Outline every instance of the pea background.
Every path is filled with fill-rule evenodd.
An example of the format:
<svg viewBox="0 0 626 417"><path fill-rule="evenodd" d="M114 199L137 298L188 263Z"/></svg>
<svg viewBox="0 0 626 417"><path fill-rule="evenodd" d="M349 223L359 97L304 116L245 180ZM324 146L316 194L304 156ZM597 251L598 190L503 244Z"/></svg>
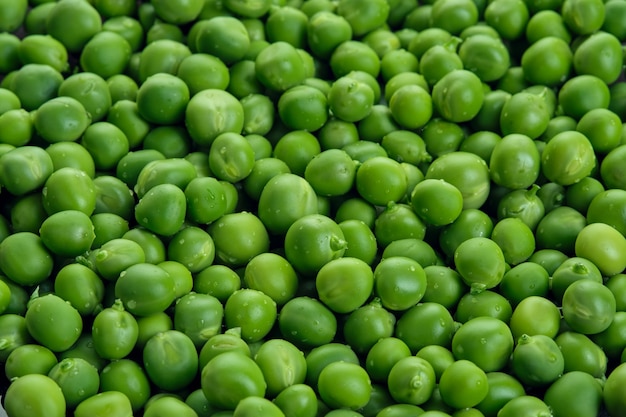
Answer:
<svg viewBox="0 0 626 417"><path fill-rule="evenodd" d="M80 237L86 253L68 256L59 248L64 238L35 240L39 250L18 268L0 253L0 318L26 314L28 297L54 293L55 275L67 264L79 263L97 272L90 284L101 306L80 310L86 335L98 311L116 304L115 283L129 264L104 277L95 267L105 254L99 247L112 239L133 239L145 256L125 260L123 251L115 262L160 264L174 260L178 264L167 270L172 299L201 288L215 308L246 284L245 265L265 252L275 253L296 266L297 283L273 281L272 298L236 308L247 313L245 331L252 359L265 339L282 338L307 357L313 347L285 329L322 334L320 348L336 342L358 352L358 357L335 356L331 361L356 359L366 370L366 351L352 327L365 307L381 306L375 285L365 284L355 299L348 289L315 278L324 263L359 255L345 249L351 238L367 240L364 247L377 249L376 255L357 260L360 267L374 270L394 242L416 239L426 245L397 247L387 258L404 257L424 267L460 267L454 263L455 248L468 238L491 238L494 224L513 216L527 221L537 247L520 248L514 239L495 239L505 254L521 250L523 258L507 258L506 271L522 262L540 262L552 273L564 259L587 256L600 265L604 283L616 272L605 265L626 257L623 235L626 211L622 197L603 191L623 192L624 172L619 156L626 149L623 52L617 46L626 39L626 0L511 1L429 0L418 6L414 0L263 0L254 4L240 1L21 0L0 0L0 124L8 132L0 132L0 242L25 228L36 236L45 220L58 211L79 210L96 225L95 215L115 215L119 223ZM181 401L160 401L157 391L166 384L149 375L150 395L129 404L112 395L107 401L145 415L167 411L181 415L224 415L205 403L201 370L177 393ZM315 233L315 251L330 255L311 268L301 268L303 254L284 245L288 226L262 225L268 215L281 219L281 210L302 215L324 215L333 233ZM137 318L143 342L158 334L176 334L178 363L194 362L184 330L173 323L175 301L162 311L138 314L134 302L143 303L141 291L129 292L123 298ZM463 211L440 224L416 207L436 212L444 201L412 202L414 187L425 179L442 182L462 195ZM264 184L275 175L289 173L311 183L305 208L292 198L277 195L271 203L274 214L260 215L257 208ZM320 297L328 301L315 306L336 319L335 328L304 316L280 329L280 312L288 297ZM619 301L612 328L588 338L609 354L605 379L625 360L622 318ZM333 180L306 169L310 161L331 148L355 163L342 170L342 179L332 192L314 194ZM415 304L444 299L451 314L470 287L469 271L461 266L466 282L450 273L438 278L453 294L440 294L429 285ZM354 407L348 415L383 416L392 402L385 380L372 384L369 402L352 406L331 400L333 407ZM92 115L75 111L59 115L53 128L37 120L37 108L59 96L71 96ZM602 222L618 231L586 238L604 243L577 253L574 242L583 225ZM160 201L140 200L152 187L178 186L176 215L164 211ZM617 392L625 374L616 371L606 394L608 411L602 408L599 415L623 416ZM62 89L64 78L89 70L93 95ZM117 143L108 143L96 132L83 140L84 128L101 120L115 127ZM418 407L458 415L473 415L472 410L456 411L435 392ZM502 149L512 161L517 147L536 146L542 161L503 163ZM390 328L409 310L388 309L383 330L364 327L359 331L397 337ZM424 80L419 63L430 48L444 48L448 52L427 68L438 77ZM11 344L2 359L16 346L34 342L15 319L8 328ZM57 357L86 356L101 371L105 364L79 341ZM48 189L47 178L65 166L86 172L77 183L68 175ZM362 220L371 233L345 235L331 224ZM502 317L495 297L481 297L492 302L462 313ZM195 176L214 178L207 193L182 193ZM446 315L446 334L435 338L436 314L428 337L447 348L455 330ZM466 50L493 47L498 65L490 67ZM46 155L51 144L83 145L86 152ZM26 269L52 265L52 270L34 282L20 282ZM220 265L229 275L199 282L202 270ZM139 364L135 376L146 377L140 344L126 358ZM332 409L309 404L293 416L326 415ZM28 110L33 120L21 117L2 124L2 111ZM12 161L12 147L38 149L35 155ZM550 212L558 208L570 211L576 231ZM585 275L576 263L563 279L569 284ZM149 162L168 159L174 168L150 172ZM312 233L292 230L290 242L312 241ZM268 173L258 161L271 156L282 164ZM561 308L561 295L549 290L540 294ZM590 394L586 401L589 415L603 399ZM82 22L65 31L65 18L80 15ZM547 387L527 387L527 393L541 399ZM190 216L188 207L211 210L210 216ZM193 335L199 355L199 341L213 337L213 331ZM260 177L252 192L245 187L251 172ZM604 111L602 120L582 120L585 113ZM624 298L623 287L609 286L616 301ZM547 19L540 34L527 23ZM518 142L501 139L511 134L532 136ZM538 259L545 250L559 251L554 259ZM499 204L514 193L528 197L507 200L506 211ZM11 383L2 376L0 393L5 394ZM604 46L612 52L600 60L596 52ZM469 210L481 210L486 217L471 219ZM575 147L561 144L575 132ZM347 295L352 300L342 309L336 303ZM233 415L248 416L245 403ZM263 106L254 107L253 97L264 97ZM521 319L531 323L540 319L531 313ZM360 371L351 376L361 383L366 374ZM268 415L281 412L263 403ZM218 231L225 223L232 229L225 235ZM203 71L193 72L194 56ZM310 397L310 392L302 390L297 400ZM239 217L237 227L223 220ZM524 216L525 210L535 210L533 219ZM213 189L221 200L215 208ZM342 333L347 322L352 337ZM194 101L194 93L210 88ZM84 191L71 195L77 184ZM496 148L497 166L490 158ZM70 293L72 301L86 299ZM351 210L345 203L358 201Z"/></svg>

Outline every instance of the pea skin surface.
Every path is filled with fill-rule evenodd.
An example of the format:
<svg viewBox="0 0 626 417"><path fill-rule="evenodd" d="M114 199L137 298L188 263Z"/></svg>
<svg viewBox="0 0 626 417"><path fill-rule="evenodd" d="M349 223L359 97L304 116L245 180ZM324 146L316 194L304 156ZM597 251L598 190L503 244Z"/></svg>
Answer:
<svg viewBox="0 0 626 417"><path fill-rule="evenodd" d="M435 417L626 417L626 189L626 91L623 45L626 40L626 0L149 0L0 0L0 364L0 395L8 417L248 416L291 417L390 417L416 415Z"/></svg>

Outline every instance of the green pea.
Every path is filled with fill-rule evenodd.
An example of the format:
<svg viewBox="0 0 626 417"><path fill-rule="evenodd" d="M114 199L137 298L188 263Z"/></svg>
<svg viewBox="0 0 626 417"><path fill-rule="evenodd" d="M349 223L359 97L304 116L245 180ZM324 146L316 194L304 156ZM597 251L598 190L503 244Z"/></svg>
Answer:
<svg viewBox="0 0 626 417"><path fill-rule="evenodd" d="M512 333L506 323L494 317L475 317L462 325L453 336L451 349L456 359L464 359L472 361L486 372L500 371L508 364L510 356L514 348L514 343Z"/></svg>
<svg viewBox="0 0 626 417"><path fill-rule="evenodd" d="M121 300L128 311L137 316L144 316L163 311L170 306L175 297L175 290L174 279L163 269L155 265L144 263L137 263L130 266L121 273L115 284L115 296Z"/></svg>
<svg viewBox="0 0 626 417"><path fill-rule="evenodd" d="M576 119L580 119L585 113L595 108L608 108L610 100L610 92L608 87L604 81L598 77L594 75L583 74L569 79L565 82L559 91L558 98L558 102L563 109L563 113Z"/></svg>
<svg viewBox="0 0 626 417"><path fill-rule="evenodd" d="M6 377L12 380L19 377L30 374L35 374L48 375L48 373L58 362L58 360L53 352L49 349L43 346L36 344L25 344L17 347L10 353L6 359L5 368L5 373Z"/></svg>
<svg viewBox="0 0 626 417"><path fill-rule="evenodd" d="M201 294L187 293L177 300L174 313L174 329L182 332L188 336L197 348L201 348L207 340L216 334L221 330L223 315L223 308L218 299L207 294Z"/></svg>
<svg viewBox="0 0 626 417"><path fill-rule="evenodd" d="M590 174L596 163L595 156L592 145L589 141L582 133L569 131L557 134L547 143L541 155L542 167L543 174L550 180L562 185L567 185L574 184Z"/></svg>
<svg viewBox="0 0 626 417"><path fill-rule="evenodd" d="M490 290L486 290L478 293L467 293L460 298L456 306L455 319L461 323L465 323L474 318L479 317L490 317L498 319L506 323L510 321L513 311L512 307L509 301L498 293Z"/></svg>
<svg viewBox="0 0 626 417"><path fill-rule="evenodd" d="M184 222L186 211L186 202L184 192L177 186L170 184L160 184L151 188L139 201L135 210L135 218L139 224L151 231L160 235L169 236L175 234L180 228ZM157 205L161 208L158 211L154 209ZM164 207L163 203L168 203Z"/></svg>
<svg viewBox="0 0 626 417"><path fill-rule="evenodd" d="M531 386L547 386L556 380L563 373L564 367L564 361L563 356L554 339L544 335L538 335L532 336L524 335L520 337L517 345L513 351L511 358L511 366L514 373L522 383Z"/></svg>
<svg viewBox="0 0 626 417"><path fill-rule="evenodd" d="M445 118L453 122L461 122L471 120L479 111L482 105L484 95L480 79L473 73L466 70L457 70L449 72L445 75L434 85L432 93L433 99L434 109Z"/></svg>
<svg viewBox="0 0 626 417"><path fill-rule="evenodd" d="M351 40L342 43L335 48L330 57L330 65L333 75L338 78L348 74L352 71L363 71L377 78L380 71L380 59L374 50L367 44Z"/></svg>
<svg viewBox="0 0 626 417"><path fill-rule="evenodd" d="M242 266L255 256L261 253L266 252L269 246L269 238L268 233L260 219L252 213L244 212L226 214L211 224L208 230L215 244L215 251L217 258L228 265L235 266Z"/></svg>
<svg viewBox="0 0 626 417"><path fill-rule="evenodd" d="M33 374L21 377L14 381L7 390L4 402L4 405L8 413L19 415L27 412L34 416L41 416L48 415L51 417L59 417L64 415L66 408L66 403L65 398L61 389L52 378L45 375ZM47 395L41 395L43 391Z"/></svg>
<svg viewBox="0 0 626 417"><path fill-rule="evenodd" d="M0 268L6 276L14 282L21 285L34 285L42 283L52 272L53 264L52 256L39 236L31 232L17 232L5 238L0 244Z"/></svg>
<svg viewBox="0 0 626 417"><path fill-rule="evenodd" d="M125 415L132 414L132 404L126 395L118 391L105 391L97 394L82 401L75 410L75 415L78 417L86 417L106 413L112 417L121 417Z"/></svg>
<svg viewBox="0 0 626 417"><path fill-rule="evenodd" d="M173 235L167 246L167 256L168 260L177 262L183 265L186 269L192 273L197 273L212 265L215 257L216 246L210 234L201 228L193 226L189 226L181 229Z"/></svg>
<svg viewBox="0 0 626 417"><path fill-rule="evenodd" d="M48 294L34 299L29 305L25 316L27 328L34 339L54 352L60 352L69 349L78 339L83 327L83 321L78 311L64 300L57 296L52 294ZM54 332L50 332L51 328L54 328Z"/></svg>
<svg viewBox="0 0 626 417"><path fill-rule="evenodd" d="M22 146L14 149L0 156L0 182L9 193L16 195L23 195L36 190L43 186L53 171L53 162L49 154L41 148L33 146Z"/></svg>
<svg viewBox="0 0 626 417"><path fill-rule="evenodd" d="M244 120L244 112L241 103L231 94L226 91L217 89L206 89L196 94L190 99L186 109L185 120L185 124L192 139L198 144L207 146L211 144L218 135L225 132L231 132L238 133L242 131ZM213 115L212 120L207 120L206 115L209 114Z"/></svg>

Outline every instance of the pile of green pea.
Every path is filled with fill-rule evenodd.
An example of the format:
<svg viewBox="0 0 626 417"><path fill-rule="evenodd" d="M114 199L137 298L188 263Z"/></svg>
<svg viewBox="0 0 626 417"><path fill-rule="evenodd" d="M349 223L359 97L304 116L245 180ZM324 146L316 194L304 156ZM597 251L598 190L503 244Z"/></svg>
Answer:
<svg viewBox="0 0 626 417"><path fill-rule="evenodd" d="M626 0L245 0L0 0L0 351L2 404L10 417L210 417L569 417L626 417L626 115L623 43L626 39Z"/></svg>

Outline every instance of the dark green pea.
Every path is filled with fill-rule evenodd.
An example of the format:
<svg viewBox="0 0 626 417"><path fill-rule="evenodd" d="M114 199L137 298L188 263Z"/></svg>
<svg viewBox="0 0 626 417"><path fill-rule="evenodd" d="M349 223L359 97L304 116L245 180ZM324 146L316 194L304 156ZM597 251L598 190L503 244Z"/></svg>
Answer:
<svg viewBox="0 0 626 417"><path fill-rule="evenodd" d="M442 305L432 302L416 304L405 312L397 321L395 331L395 336L405 342L412 352L416 353L425 346L432 345L438 345L449 348L455 328L453 317L449 311Z"/></svg>
<svg viewBox="0 0 626 417"><path fill-rule="evenodd" d="M70 167L84 171L89 177L94 178L95 176L95 165L93 157L85 147L76 142L59 142L50 145L46 149L46 151L51 157L55 171L65 167Z"/></svg>
<svg viewBox="0 0 626 417"><path fill-rule="evenodd" d="M57 96L57 91L63 80L62 74L49 65L32 63L24 65L19 69L15 73L11 80L10 88L19 98L23 108L28 111L34 110L38 108L44 103Z"/></svg>
<svg viewBox="0 0 626 417"><path fill-rule="evenodd" d="M426 146L427 153L435 158L444 154L456 151L458 150L466 135L464 130L458 124L450 122L440 118L433 118L423 128L421 134ZM423 162L429 162L426 158Z"/></svg>
<svg viewBox="0 0 626 417"><path fill-rule="evenodd" d="M132 413L132 405L128 397L124 394L118 391L106 391L97 394L86 399L79 404L75 410L75 416L80 417L86 417L99 414L97 413L107 413L107 415L118 417Z"/></svg>
<svg viewBox="0 0 626 417"><path fill-rule="evenodd" d="M83 327L83 321L78 311L64 300L53 294L47 294L34 299L29 305L25 315L25 323L31 336L40 343L55 352L59 352L69 349L78 339ZM52 325L56 331L49 332Z"/></svg>
<svg viewBox="0 0 626 417"><path fill-rule="evenodd" d="M349 198L341 203L337 209L335 215L335 221L338 223L348 220L359 220L366 224L371 229L373 228L375 219L377 214L374 206L360 198Z"/></svg>
<svg viewBox="0 0 626 417"><path fill-rule="evenodd" d="M384 81L388 81L393 77L398 74L406 72L416 71L420 69L420 65L416 57L411 53L405 49L396 49L386 52L381 58L381 75Z"/></svg>
<svg viewBox="0 0 626 417"><path fill-rule="evenodd" d="M90 114L93 122L97 122L103 119L108 111L112 103L110 91L105 79L96 74L86 72L72 75L65 79L59 87L58 95L72 97L78 100ZM89 90L84 88L85 84L90 86Z"/></svg>
<svg viewBox="0 0 626 417"><path fill-rule="evenodd" d="M83 332L75 344L69 349L59 353L57 355L60 361L66 358L80 358L87 361L99 371L101 371L107 365L107 361L99 356L96 352L94 348L92 336L90 332Z"/></svg>
<svg viewBox="0 0 626 417"><path fill-rule="evenodd" d="M69 264L60 269L55 278L54 283L54 290L57 295L71 304L83 316L91 315L95 313L100 309L104 296L104 285L101 278L91 269L81 264L76 263Z"/></svg>
<svg viewBox="0 0 626 417"><path fill-rule="evenodd" d="M528 190L522 189L512 191L499 200L497 211L499 219L510 218L518 218L524 222L531 230L535 230L538 223L544 217L545 209L541 200L536 194L539 188L538 186L534 185Z"/></svg>
<svg viewBox="0 0 626 417"><path fill-rule="evenodd" d="M115 284L115 295L124 303L124 307L135 316L145 316L163 311L171 305L175 298L175 284L174 280L164 269L152 264L146 263L139 263L130 266L122 272Z"/></svg>
<svg viewBox="0 0 626 417"><path fill-rule="evenodd" d="M385 247L392 242L399 239L410 238L423 239L426 232L426 225L408 205L404 204L390 204L385 210L378 215L375 222L374 231L379 245Z"/></svg>
<svg viewBox="0 0 626 417"><path fill-rule="evenodd" d="M33 339L28 330L24 316L9 313L0 316L0 324L2 324L0 335L0 359L6 363L8 357L17 347L32 343Z"/></svg>
<svg viewBox="0 0 626 417"><path fill-rule="evenodd" d="M315 299L307 297L296 297L289 301L282 307L281 312L278 318L278 322L281 333L285 339L299 346L308 347L312 347L321 346L328 343L333 340L337 330L337 320L330 310L323 304Z"/></svg>
<svg viewBox="0 0 626 417"><path fill-rule="evenodd" d="M493 220L485 213L477 209L465 209L452 224L445 226L442 230L439 236L439 243L444 253L449 257L453 256L456 249L463 241L473 237L486 237L491 235L493 228Z"/></svg>
<svg viewBox="0 0 626 417"><path fill-rule="evenodd" d="M486 372L501 371L508 363L512 352L514 348L514 342L512 334L507 324L497 318L486 316L481 317L476 317L465 322L456 332L453 337L451 350L457 359L464 359L472 361Z"/></svg>
<svg viewBox="0 0 626 417"><path fill-rule="evenodd" d="M115 125L123 131L128 141L130 150L138 147L150 130L151 125L139 115L136 102L127 99L123 99L112 104L105 120Z"/></svg>
<svg viewBox="0 0 626 417"><path fill-rule="evenodd" d="M105 243L95 252L95 267L97 271L104 279L115 280L118 278L120 273L128 267L137 263L141 263L145 261L145 255L144 251L140 245L132 240L127 239L123 238L113 239Z"/></svg>
<svg viewBox="0 0 626 417"><path fill-rule="evenodd" d="M495 371L497 372L488 372L487 375L489 390L487 396L475 407L483 413L485 417L496 417L498 411L509 401L525 394L525 390L522 384L509 374Z"/></svg>
<svg viewBox="0 0 626 417"><path fill-rule="evenodd" d="M193 342L196 348L201 348L208 339L221 331L223 315L223 307L217 298L207 294L200 294L188 293L177 300L174 312L174 329L185 333Z"/></svg>
<svg viewBox="0 0 626 417"><path fill-rule="evenodd" d="M185 227L173 235L167 246L167 259L171 261L175 261L183 265L192 273L197 273L212 265L216 252L216 245L208 232L199 227L192 226Z"/></svg>
<svg viewBox="0 0 626 417"><path fill-rule="evenodd" d="M177 261L170 260L158 263L157 265L166 271L174 279L175 287L175 295L176 299L188 294L192 290L193 284L193 279L191 271L183 264Z"/></svg>
<svg viewBox="0 0 626 417"><path fill-rule="evenodd" d="M541 249L556 249L567 254L573 253L574 243L576 237L578 233L586 224L586 219L581 213L570 207L565 206L561 206L547 213L538 224L535 232L537 247Z"/></svg>
<svg viewBox="0 0 626 417"><path fill-rule="evenodd" d="M148 163L140 170L134 190L140 199L152 188L157 185L163 184L174 185L183 190L189 183L193 179L197 177L197 173L192 163L185 159L181 158L171 158L167 159L157 159Z"/></svg>
<svg viewBox="0 0 626 417"><path fill-rule="evenodd" d="M130 400L133 411L141 409L147 402L151 393L151 388L145 372L137 362L129 359L121 359L110 363L100 372L100 392L116 391L121 392Z"/></svg>
<svg viewBox="0 0 626 417"><path fill-rule="evenodd" d="M410 258L418 262L423 267L425 267L437 264L438 260L438 256L433 247L425 241L418 239L411 238L396 240L386 246L382 254L382 259L394 256L402 256Z"/></svg>
<svg viewBox="0 0 626 417"><path fill-rule="evenodd" d="M253 149L255 157L255 160L271 157L272 153L272 143L266 137L259 134L253 134L255 133L244 136L249 142Z"/></svg>
<svg viewBox="0 0 626 417"><path fill-rule="evenodd" d="M9 109L6 111L0 111L0 128L2 129L0 135L0 143L16 146L23 146L30 142L33 136L34 130L34 123L30 113L23 109L19 108L15 109ZM17 96L15 96L18 101Z"/></svg>
<svg viewBox="0 0 626 417"><path fill-rule="evenodd" d="M380 71L380 59L374 50L364 43L350 40L340 44L331 54L329 63L333 74L337 78L341 77L348 74L352 71L364 71L377 78Z"/></svg>
<svg viewBox="0 0 626 417"><path fill-rule="evenodd" d="M321 148L319 143L314 135L306 131L300 130L291 131L282 136L274 146L274 157L284 161L288 166L293 174L299 175L303 175L307 165L313 157L321 152Z"/></svg>
<svg viewBox="0 0 626 417"><path fill-rule="evenodd" d="M117 33L123 37L129 43L132 52L137 52L144 42L144 29L138 19L126 14L124 15L120 15L108 18L103 23L103 30Z"/></svg>
<svg viewBox="0 0 626 417"><path fill-rule="evenodd" d="M226 90L231 93L236 98L241 99L251 94L260 94L263 90L263 86L260 81L256 78L256 66L254 60L242 60L232 65L229 70L229 77L230 81Z"/></svg>
<svg viewBox="0 0 626 417"><path fill-rule="evenodd" d="M270 99L265 96L258 94L251 94L241 99L241 103L244 111L244 121L243 132L248 135L253 134L263 135L269 132L272 126L274 119L274 106Z"/></svg>
<svg viewBox="0 0 626 417"><path fill-rule="evenodd" d="M40 188L44 185L53 171L53 162L49 154L41 148L32 146L19 147L0 156L1 167L0 172L0 182L6 189L10 193L16 195L23 195Z"/></svg>
<svg viewBox="0 0 626 417"><path fill-rule="evenodd" d="M138 334L138 325L136 320L130 312L125 311L121 301L116 300L112 307L105 308L95 316L92 327L92 335L96 352L103 358L108 359L120 359L127 356L136 345Z"/></svg>
<svg viewBox="0 0 626 417"><path fill-rule="evenodd" d="M144 139L143 144L143 149L154 149L162 153L167 158L179 158L184 157L189 154L190 142L190 138L186 130L178 126L159 126L149 132Z"/></svg>
<svg viewBox="0 0 626 417"><path fill-rule="evenodd" d="M411 41L408 46L408 50L412 53L419 59L421 59L424 53L433 46L438 45L443 45L447 43L452 39L452 35L447 30L437 27L428 27L420 31Z"/></svg>
<svg viewBox="0 0 626 417"><path fill-rule="evenodd" d="M505 91L511 94L516 94L523 91L529 85L527 81L524 76L524 69L520 66L510 66L503 75L498 81L497 85L497 89Z"/></svg>
<svg viewBox="0 0 626 417"><path fill-rule="evenodd" d="M394 76L385 83L384 88L384 98L388 103L391 97L397 90L406 85L415 85L419 86L423 88L427 91L430 91L430 87L424 75L413 72L404 72Z"/></svg>
<svg viewBox="0 0 626 417"><path fill-rule="evenodd" d="M459 149L461 151L473 153L481 157L487 162L489 162L492 154L495 147L502 139L499 134L489 131L479 131L470 134L463 139L460 144Z"/></svg>
<svg viewBox="0 0 626 417"><path fill-rule="evenodd" d="M142 349L150 338L155 335L173 329L173 320L166 312L158 312L147 316L137 318L138 330L138 336L136 345Z"/></svg>
<svg viewBox="0 0 626 417"><path fill-rule="evenodd" d="M208 402L201 388L198 388L190 393L185 399L185 403L195 411L198 417L208 417L212 415L218 411Z"/></svg>
<svg viewBox="0 0 626 417"><path fill-rule="evenodd" d="M30 295L22 286L18 285L5 276L0 275L0 279L9 289L10 295L10 299L3 312L5 314L12 314L23 315L26 311L27 307L27 303L29 299Z"/></svg>
<svg viewBox="0 0 626 417"><path fill-rule="evenodd" d="M500 292L514 307L525 298L532 296L545 296L548 294L550 281L548 271L539 264L534 262L523 262L514 266L504 274L503 278L499 285Z"/></svg>
<svg viewBox="0 0 626 417"><path fill-rule="evenodd" d="M284 414L296 417L313 417L317 415L318 405L315 391L309 385L303 384L294 384L287 387L278 394L274 400L274 403L282 410Z"/></svg>
<svg viewBox="0 0 626 417"><path fill-rule="evenodd" d="M41 239L37 234L30 232L17 232L7 237L0 242L0 268L6 277L16 283L24 286L41 284L46 278L50 276L54 264L51 253L46 247Z"/></svg>
<svg viewBox="0 0 626 417"><path fill-rule="evenodd" d="M357 128L355 124L351 122L347 122L339 119L330 118L317 133L320 144L322 150L333 149L339 149L349 144L357 142L359 138Z"/></svg>
<svg viewBox="0 0 626 417"><path fill-rule="evenodd" d="M97 394L99 389L100 381L97 369L84 359L80 358L64 358L49 371L48 376L58 384L62 391L66 401L67 406L73 408L77 406L80 402Z"/></svg>
<svg viewBox="0 0 626 417"><path fill-rule="evenodd" d="M265 158L257 159L255 162L251 172L243 181L243 188L247 195L254 200L259 200L265 185L274 177L281 174L290 173L290 170L286 163L279 159L274 157L267 157Z"/></svg>
<svg viewBox="0 0 626 417"><path fill-rule="evenodd" d="M148 340L143 350L143 364L148 378L158 387L165 390L176 390L184 388L190 384L196 376L198 369L198 356L194 345L191 339L183 333L176 330L168 330L168 331L156 334Z"/></svg>
<svg viewBox="0 0 626 417"><path fill-rule="evenodd" d="M33 194L29 194L17 199L11 207L10 220L13 232L27 232L38 233L42 223L45 221L48 216L43 206L41 193L35 193ZM9 235L7 226L7 236Z"/></svg>
<svg viewBox="0 0 626 417"><path fill-rule="evenodd" d="M504 39L511 40L517 39L524 34L524 30L529 19L529 10L525 3L521 1L505 0L499 0L494 4L490 3L484 10L484 17L486 22L497 30Z"/></svg>
<svg viewBox="0 0 626 417"><path fill-rule="evenodd" d="M476 317L492 317L508 323L511 318L513 311L511 304L505 297L494 291L487 290L482 292L474 294L470 293L465 294L459 301L456 307L455 316L455 320L464 323Z"/></svg>
<svg viewBox="0 0 626 417"><path fill-rule="evenodd" d="M427 287L422 300L424 302L432 302L441 304L447 308L452 309L457 305L461 298L467 291L467 287L458 273L454 269L441 265L430 265L423 268L426 275L427 283Z"/></svg>
<svg viewBox="0 0 626 417"><path fill-rule="evenodd" d="M500 117L504 103L510 98L511 93L500 89L496 89L489 92L484 95L483 105L477 114L470 122L475 131L482 131L484 130L496 132L500 132Z"/></svg>
<svg viewBox="0 0 626 417"><path fill-rule="evenodd" d="M256 363L260 368L267 383L267 391L272 397L277 395L285 389L295 384L300 384L304 382L306 377L306 360L304 354L293 344L285 340L277 339L273 339L265 342L260 346L254 358Z"/></svg>
<svg viewBox="0 0 626 417"><path fill-rule="evenodd" d="M186 201L184 192L178 187L172 184L158 184L151 188L140 199L135 209L135 218L140 225L157 234L165 236L170 236L175 234L181 227L184 221L186 213ZM158 206L159 210L154 209Z"/></svg>
<svg viewBox="0 0 626 417"><path fill-rule="evenodd" d="M257 342L263 339L269 332L273 326L277 316L277 307L275 302L267 295L260 291L248 288L244 288L236 291L229 297L224 306L224 321L227 328L241 327L241 332L242 338L248 342Z"/></svg>
<svg viewBox="0 0 626 417"><path fill-rule="evenodd" d="M145 149L143 150L131 151L121 158L118 162L116 169L116 177L125 182L130 188L134 188L137 182L137 180L142 169L149 163L153 161L166 159L162 153L156 150L150 149Z"/></svg>
<svg viewBox="0 0 626 417"><path fill-rule="evenodd" d="M408 13L403 24L403 27L413 30L417 32L422 31L431 27L430 18L432 10L432 1L423 5L425 7L415 7L412 11Z"/></svg>
<svg viewBox="0 0 626 417"><path fill-rule="evenodd" d="M96 205L93 214L106 213L115 214L123 218L128 220L132 218L132 212L136 203L133 193L125 183L116 177L107 175L103 175L94 179L93 183L96 190Z"/></svg>
<svg viewBox="0 0 626 417"><path fill-rule="evenodd" d="M401 129L392 116L391 111L387 105L376 104L371 108L371 112L366 117L359 121L357 127L359 135L362 140L359 142L347 144L343 147L349 147L358 146L357 143L366 142L373 142L376 144L380 143L383 137L387 134L399 129Z"/></svg>
<svg viewBox="0 0 626 417"><path fill-rule="evenodd" d="M565 191L565 203L566 205L575 209L581 213L586 214L588 207L595 196L605 191L604 186L600 181L592 177L585 177L580 181L567 187Z"/></svg>
<svg viewBox="0 0 626 417"><path fill-rule="evenodd" d="M239 328L227 329L224 333L217 334L208 339L201 349L199 355L199 370L203 369L206 364L212 359L222 353L233 351L240 353L251 358L251 353L250 348L246 342L241 337L241 329Z"/></svg>
<svg viewBox="0 0 626 417"><path fill-rule="evenodd" d="M218 180L212 177L198 177L191 180L185 188L184 192L187 203L187 217L195 222L202 224L208 224L222 216L225 212L226 208L226 198L223 186Z"/></svg>
<svg viewBox="0 0 626 417"><path fill-rule="evenodd" d="M476 73L483 82L490 82L500 79L511 65L509 53L503 42L499 39L488 35L475 35L467 38L459 47L458 54L465 68L469 68L472 72Z"/></svg>
<svg viewBox="0 0 626 417"><path fill-rule="evenodd" d="M555 340L560 349L563 354L565 365L564 372L570 372L574 371L585 372L596 378L604 378L608 360L606 355L602 349L597 345L586 335L570 331L566 331L558 335Z"/></svg>

